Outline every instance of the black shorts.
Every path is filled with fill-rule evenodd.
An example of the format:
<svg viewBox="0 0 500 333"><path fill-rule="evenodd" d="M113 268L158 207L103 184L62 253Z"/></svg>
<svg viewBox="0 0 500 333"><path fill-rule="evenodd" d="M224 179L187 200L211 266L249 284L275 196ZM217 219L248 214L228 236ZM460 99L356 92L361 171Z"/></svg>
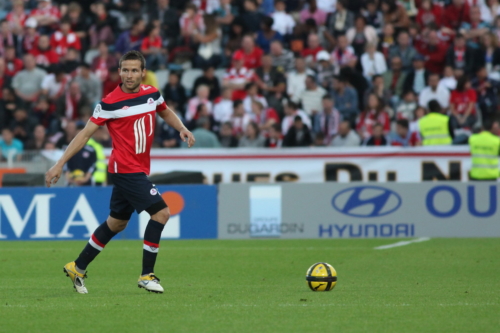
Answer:
<svg viewBox="0 0 500 333"><path fill-rule="evenodd" d="M129 220L134 210L138 212L146 211L151 215L155 214L159 211L167 207L167 206L161 195L154 185L144 173L130 173L126 174L110 173L114 186L110 202L111 217L122 220Z"/></svg>

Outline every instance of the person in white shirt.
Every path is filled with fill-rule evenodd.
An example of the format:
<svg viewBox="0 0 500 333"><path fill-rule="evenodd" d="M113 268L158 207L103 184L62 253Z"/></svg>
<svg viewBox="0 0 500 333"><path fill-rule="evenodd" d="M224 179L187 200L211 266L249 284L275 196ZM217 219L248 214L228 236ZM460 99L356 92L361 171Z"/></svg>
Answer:
<svg viewBox="0 0 500 333"><path fill-rule="evenodd" d="M440 80L439 85L444 87L451 91L456 89L457 81L455 77L454 72L452 66L445 66L443 74L443 78Z"/></svg>
<svg viewBox="0 0 500 333"><path fill-rule="evenodd" d="M428 86L423 89L420 93L418 102L419 106L426 108L428 107L428 103L432 100L437 100L443 109L447 109L449 106L450 95L450 91L444 86L439 84L439 75L435 73L430 73L428 79Z"/></svg>
<svg viewBox="0 0 500 333"><path fill-rule="evenodd" d="M252 113L252 103L253 101L257 101L261 103L264 107L265 108L267 108L268 104L265 98L265 97L262 96L258 94L258 89L257 84L253 82L246 84L245 88L247 96L244 98L243 103L244 108L246 113Z"/></svg>
<svg viewBox="0 0 500 333"><path fill-rule="evenodd" d="M42 94L47 96L51 101L55 101L64 94L68 86L70 80L70 76L64 73L64 71L58 67L54 69L53 73L46 76L43 80L41 84Z"/></svg>
<svg viewBox="0 0 500 333"><path fill-rule="evenodd" d="M377 74L380 75L387 71L387 66L386 61L384 55L380 52L376 51L376 45L372 44L368 44L366 48L366 52L361 56L361 63L363 70L363 75L369 80L371 80L372 76Z"/></svg>
<svg viewBox="0 0 500 333"><path fill-rule="evenodd" d="M295 65L296 71L288 73L287 80L287 92L293 102L298 102L301 94L305 89L305 81L307 75L314 75L313 71L309 69L306 69L306 64L304 58L296 58Z"/></svg>
<svg viewBox="0 0 500 333"><path fill-rule="evenodd" d="M299 109L297 105L293 102L288 102L284 109L285 115L285 116L282 121L282 133L288 133L288 130L293 126L294 120L296 116L300 116L305 126L306 124L308 128L311 128L311 120L309 116L303 111Z"/></svg>
<svg viewBox="0 0 500 333"><path fill-rule="evenodd" d="M212 102L208 99L209 95L209 87L205 85L201 85L197 87L196 96L189 100L186 112L185 117L188 122L195 118L197 110L199 104L203 104L206 105L208 113L212 115L212 106L213 106Z"/></svg>
<svg viewBox="0 0 500 333"><path fill-rule="evenodd" d="M337 0L317 0L317 7L322 10L328 13L333 13L334 11L335 13Z"/></svg>
<svg viewBox="0 0 500 333"><path fill-rule="evenodd" d="M233 92L231 88L225 87L222 91L222 98L219 102L215 104L213 113L213 117L216 122L222 123L230 121L233 114L233 102L231 98Z"/></svg>
<svg viewBox="0 0 500 333"><path fill-rule="evenodd" d="M350 121L344 121L339 124L338 134L331 142L330 146L339 147L353 147L360 146L361 140L357 133L351 129Z"/></svg>
<svg viewBox="0 0 500 333"><path fill-rule="evenodd" d="M300 100L302 104L304 110L310 117L318 113L323 109L322 104L322 97L326 94L326 90L319 86L317 84L314 76L308 75L305 82L306 88L300 95Z"/></svg>
<svg viewBox="0 0 500 333"><path fill-rule="evenodd" d="M272 26L272 30L279 32L283 36L288 35L286 34L291 34L296 24L294 20L291 15L287 14L285 10L286 8L285 2L283 0L279 0L275 2L275 12L270 16L273 18L274 22Z"/></svg>

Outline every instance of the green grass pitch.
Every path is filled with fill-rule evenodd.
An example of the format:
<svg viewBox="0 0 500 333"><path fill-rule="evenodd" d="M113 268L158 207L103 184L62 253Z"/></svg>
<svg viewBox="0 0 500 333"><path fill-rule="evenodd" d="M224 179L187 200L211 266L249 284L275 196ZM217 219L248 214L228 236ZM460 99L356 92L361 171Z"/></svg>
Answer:
<svg viewBox="0 0 500 333"><path fill-rule="evenodd" d="M70 280L62 272L63 265L75 258L84 245L85 241L33 242L0 242L0 332L314 332L500 332L500 239L438 239L385 250L373 250L375 246L397 242L393 239L378 240L337 240L163 241L156 268L156 272L166 290L165 294L151 294L137 287L136 282L140 272L142 249L140 241L112 241L89 268L88 295L74 293ZM306 285L305 272L310 265L321 260L332 264L338 272L338 285L330 292L311 292Z"/></svg>

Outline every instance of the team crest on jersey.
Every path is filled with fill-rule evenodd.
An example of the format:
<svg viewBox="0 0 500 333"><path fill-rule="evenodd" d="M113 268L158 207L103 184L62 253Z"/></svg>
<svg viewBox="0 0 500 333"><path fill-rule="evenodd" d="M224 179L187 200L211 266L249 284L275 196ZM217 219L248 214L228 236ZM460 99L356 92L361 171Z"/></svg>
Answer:
<svg viewBox="0 0 500 333"><path fill-rule="evenodd" d="M151 98L148 99L148 104L153 104L154 102L155 101Z"/></svg>
<svg viewBox="0 0 500 333"><path fill-rule="evenodd" d="M150 194L152 195L156 195L158 193L157 189L153 188L150 190Z"/></svg>
<svg viewBox="0 0 500 333"><path fill-rule="evenodd" d="M101 105L99 104L97 104L94 110L93 115L94 118L98 118L100 113L102 109Z"/></svg>

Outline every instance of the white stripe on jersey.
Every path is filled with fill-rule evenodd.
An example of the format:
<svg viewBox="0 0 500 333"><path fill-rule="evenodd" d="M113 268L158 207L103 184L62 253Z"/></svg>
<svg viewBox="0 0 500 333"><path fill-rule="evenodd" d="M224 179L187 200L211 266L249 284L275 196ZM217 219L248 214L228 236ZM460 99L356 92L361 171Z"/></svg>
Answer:
<svg viewBox="0 0 500 333"><path fill-rule="evenodd" d="M110 110L105 110L101 108L100 112L98 114L98 118L113 119L120 118L137 115L155 111L157 106L161 105L165 101L161 95L158 99L152 103L146 103L134 106L127 107L126 109Z"/></svg>
<svg viewBox="0 0 500 333"><path fill-rule="evenodd" d="M140 147L141 153L144 153L146 148L146 137L144 121L144 117L143 116L140 120L140 127L141 145Z"/></svg>

